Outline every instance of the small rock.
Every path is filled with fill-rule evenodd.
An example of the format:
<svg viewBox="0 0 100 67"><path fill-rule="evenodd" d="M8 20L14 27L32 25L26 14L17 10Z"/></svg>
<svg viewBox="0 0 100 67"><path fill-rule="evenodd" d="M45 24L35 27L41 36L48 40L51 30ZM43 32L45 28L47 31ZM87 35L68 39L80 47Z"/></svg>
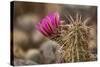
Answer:
<svg viewBox="0 0 100 67"><path fill-rule="evenodd" d="M22 59L14 58L14 66L20 66L24 65L22 66L29 65L36 65L37 63L33 61L29 60Z"/></svg>
<svg viewBox="0 0 100 67"><path fill-rule="evenodd" d="M24 42L24 43L28 43L29 39L28 35L23 31L19 29L14 29L13 34L13 38L14 44L18 44L18 45Z"/></svg>
<svg viewBox="0 0 100 67"><path fill-rule="evenodd" d="M44 59L44 63L48 63L46 64L51 63L55 63L56 61L56 55L57 45L58 47L57 43L56 43L52 41L48 41L44 43L40 48L41 51Z"/></svg>
<svg viewBox="0 0 100 67"><path fill-rule="evenodd" d="M25 54L25 53L19 46L15 45L14 45L13 49L12 47L13 51L14 57L20 58L24 58Z"/></svg>
<svg viewBox="0 0 100 67"><path fill-rule="evenodd" d="M37 15L33 14L25 14L23 15L18 17L17 20L17 24L16 22L17 26L26 31L33 30L34 26L36 23L37 21L38 23L39 17ZM33 20L33 18L34 18L34 19Z"/></svg>
<svg viewBox="0 0 100 67"><path fill-rule="evenodd" d="M40 56L40 51L36 49L31 49L27 51L25 57L25 59L28 59L34 61L38 63L40 63L41 59L40 58L41 54Z"/></svg>

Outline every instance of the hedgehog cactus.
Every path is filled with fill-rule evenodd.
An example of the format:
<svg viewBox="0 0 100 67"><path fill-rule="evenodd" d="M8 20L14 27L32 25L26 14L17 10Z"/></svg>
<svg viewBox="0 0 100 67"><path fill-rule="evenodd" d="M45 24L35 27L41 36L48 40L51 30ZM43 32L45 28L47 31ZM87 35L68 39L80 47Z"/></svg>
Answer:
<svg viewBox="0 0 100 67"><path fill-rule="evenodd" d="M62 45L62 49L63 51L62 56L66 62L74 62L85 61L89 61L90 59L90 53L88 49L88 47L89 43L88 45L89 39L89 33L90 27L86 26L86 24L89 19L90 18L88 18L83 21L81 19L81 15L80 17L77 13L76 18L76 20L74 20L70 15L69 18L70 16L69 22L70 20L70 24L62 25L62 27L65 27L64 31L65 31L64 35L62 37L63 44Z"/></svg>
<svg viewBox="0 0 100 67"><path fill-rule="evenodd" d="M89 38L89 31L90 27L85 24L88 22L89 18L88 18L83 21L82 22L82 17L77 14L75 19L72 18L74 17L70 16L72 15L66 16L70 23L71 24L62 24L61 19L60 21L59 15L58 13L54 13L54 14L46 16L39 24L37 24L36 28L47 37L52 40L58 42L59 46L60 46L58 51L60 51L61 55L60 53L59 55L62 59L59 60L64 60L64 62L74 62L85 61L89 61L90 59L90 53L88 49L88 45L90 44L88 44ZM60 52L56 52L58 53Z"/></svg>

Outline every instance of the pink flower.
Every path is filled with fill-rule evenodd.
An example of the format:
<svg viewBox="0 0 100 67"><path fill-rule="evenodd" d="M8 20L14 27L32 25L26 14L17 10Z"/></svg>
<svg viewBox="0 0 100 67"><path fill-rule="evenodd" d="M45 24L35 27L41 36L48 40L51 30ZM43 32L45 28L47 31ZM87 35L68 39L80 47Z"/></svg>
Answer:
<svg viewBox="0 0 100 67"><path fill-rule="evenodd" d="M44 18L36 25L36 29L38 29L43 35L48 36L49 36L55 33L56 28L58 28L58 27L61 23L60 22L60 18L59 13L55 12L57 13L53 13L49 15Z"/></svg>

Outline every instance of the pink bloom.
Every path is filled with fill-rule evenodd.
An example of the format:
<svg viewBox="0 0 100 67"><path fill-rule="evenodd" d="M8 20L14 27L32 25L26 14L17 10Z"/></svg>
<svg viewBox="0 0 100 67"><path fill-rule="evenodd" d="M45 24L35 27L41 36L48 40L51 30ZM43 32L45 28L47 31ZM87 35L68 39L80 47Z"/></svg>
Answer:
<svg viewBox="0 0 100 67"><path fill-rule="evenodd" d="M58 13L57 12L52 14L51 14L42 19L36 26L36 27L43 35L48 36L49 36L55 33L56 28L58 28L58 27L61 23L60 22L60 18Z"/></svg>

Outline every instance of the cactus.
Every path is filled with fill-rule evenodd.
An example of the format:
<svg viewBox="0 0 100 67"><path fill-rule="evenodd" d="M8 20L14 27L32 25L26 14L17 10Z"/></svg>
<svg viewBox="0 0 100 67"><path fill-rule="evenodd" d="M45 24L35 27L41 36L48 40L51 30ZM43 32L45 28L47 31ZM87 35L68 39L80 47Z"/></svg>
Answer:
<svg viewBox="0 0 100 67"><path fill-rule="evenodd" d="M59 57L60 59L57 58L57 62L74 62L87 61L91 60L90 56L91 52L90 53L88 47L89 43L88 42L90 38L89 37L89 30L92 28L86 25L90 18L86 18L83 22L82 20L82 16L77 13L75 19L70 15L66 16L66 19L68 19L70 23L71 24L62 24L66 22L62 22L59 17L59 14L57 13L55 13L52 15L47 16L49 17L43 18L47 21L42 20L42 22L37 26L42 28L38 28L40 32L42 32L45 36L53 41L56 41L59 45L60 46L56 53L57 53L57 57ZM47 23L47 27L46 25Z"/></svg>
<svg viewBox="0 0 100 67"><path fill-rule="evenodd" d="M53 40L59 43L60 44L60 48L59 49L61 53L59 56L61 56L62 59L66 62L74 62L87 61L91 60L90 57L90 53L88 49L88 47L89 43L88 45L89 37L89 31L91 27L87 26L86 23L88 22L89 18L88 18L83 21L81 19L82 17L77 14L76 16L76 20L73 19L72 16L68 15L70 16L66 18L70 21L70 24L67 24L63 25L63 24L59 26L58 32L60 33L59 36L56 35L51 38L51 40Z"/></svg>

